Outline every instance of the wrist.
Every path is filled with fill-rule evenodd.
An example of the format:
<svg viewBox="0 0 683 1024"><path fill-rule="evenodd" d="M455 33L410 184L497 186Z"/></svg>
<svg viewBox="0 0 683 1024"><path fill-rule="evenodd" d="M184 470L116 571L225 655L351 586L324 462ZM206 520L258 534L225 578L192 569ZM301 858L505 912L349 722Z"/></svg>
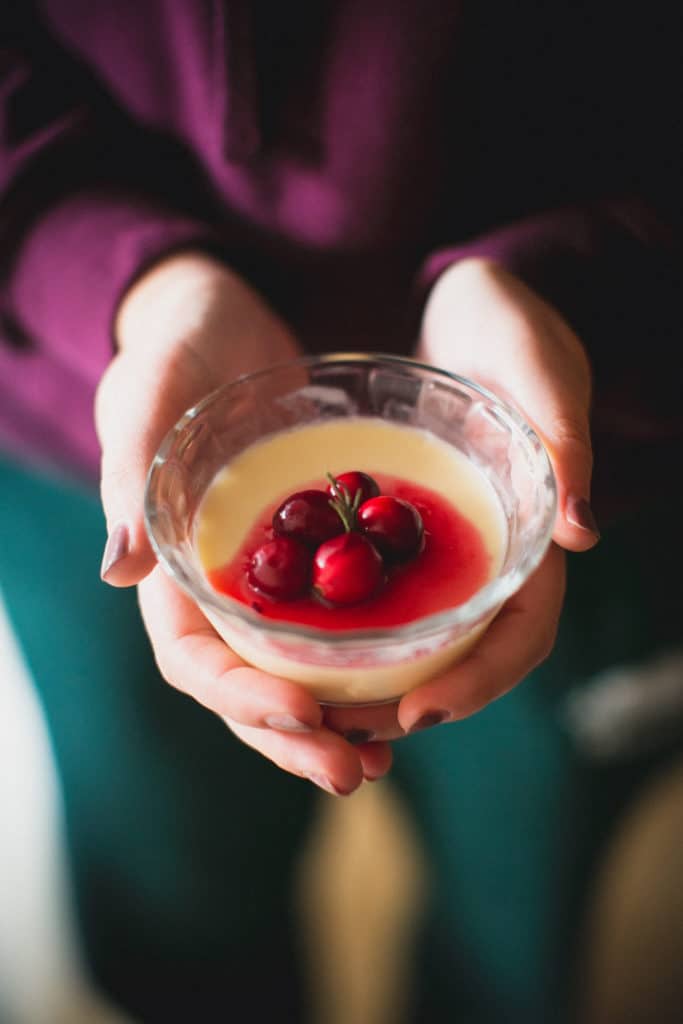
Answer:
<svg viewBox="0 0 683 1024"><path fill-rule="evenodd" d="M471 302L473 296L477 295L482 287L487 287L489 282L494 281L498 275L508 273L503 266L490 259L474 256L458 260L444 269L435 280L428 294L423 313L423 324L431 317L442 314L456 302L459 309L462 302Z"/></svg>
<svg viewBox="0 0 683 1024"><path fill-rule="evenodd" d="M248 287L228 267L204 252L188 250L171 254L158 261L133 282L121 299L114 322L114 334L118 349L126 349L130 344L153 343L157 339L171 339L191 336L202 328L214 305L216 295Z"/></svg>
<svg viewBox="0 0 683 1024"><path fill-rule="evenodd" d="M116 322L116 334L119 350L156 365L162 365L173 351L192 352L199 356L201 365L212 367L218 383L243 373L251 372L274 363L294 358L301 353L291 332L262 296L237 274L219 261L201 252L186 251L177 253L159 262L133 284L122 300Z"/></svg>

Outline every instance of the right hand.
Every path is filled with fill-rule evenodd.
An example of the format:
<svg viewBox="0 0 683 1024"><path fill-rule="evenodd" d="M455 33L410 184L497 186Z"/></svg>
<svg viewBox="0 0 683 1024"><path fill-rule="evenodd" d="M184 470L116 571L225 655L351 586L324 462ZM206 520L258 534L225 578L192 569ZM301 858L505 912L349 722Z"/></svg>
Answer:
<svg viewBox="0 0 683 1024"><path fill-rule="evenodd" d="M322 708L304 688L246 665L221 639L193 601L172 583L156 562L143 525L143 497L147 470L164 436L183 413L205 395L243 373L254 371L301 354L288 328L247 284L223 265L203 254L186 252L164 259L132 286L120 306L116 328L119 350L100 382L96 402L96 423L102 447L101 491L109 536L103 564L103 579L115 586L139 585L140 607L160 671L167 681L219 715L239 738L286 770L309 779L330 793L349 794L366 778L375 779L389 771L392 755L387 743L370 743L354 746L322 724Z"/></svg>

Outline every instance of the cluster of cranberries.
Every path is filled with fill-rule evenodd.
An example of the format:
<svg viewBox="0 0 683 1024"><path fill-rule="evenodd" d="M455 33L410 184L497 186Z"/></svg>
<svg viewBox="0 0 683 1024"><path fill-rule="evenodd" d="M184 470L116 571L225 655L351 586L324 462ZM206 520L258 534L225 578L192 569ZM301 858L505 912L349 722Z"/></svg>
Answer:
<svg viewBox="0 0 683 1024"><path fill-rule="evenodd" d="M331 605L351 605L371 597L378 589L385 578L387 567L394 563L408 560L419 553L423 542L423 524L418 511L405 500L381 494L377 484L368 474L355 471L329 477L330 483L326 491L310 489L298 492L285 499L272 516L273 536L253 553L248 568L248 580L251 586L272 599L284 601L300 598L310 592Z"/></svg>

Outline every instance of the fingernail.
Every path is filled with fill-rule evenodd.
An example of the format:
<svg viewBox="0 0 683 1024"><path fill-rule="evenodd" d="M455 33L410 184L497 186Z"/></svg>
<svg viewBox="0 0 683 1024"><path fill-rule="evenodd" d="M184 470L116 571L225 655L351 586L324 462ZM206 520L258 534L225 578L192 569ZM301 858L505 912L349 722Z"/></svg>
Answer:
<svg viewBox="0 0 683 1024"><path fill-rule="evenodd" d="M352 729L342 734L344 737L351 745L359 745L371 741L375 734L371 731L359 729Z"/></svg>
<svg viewBox="0 0 683 1024"><path fill-rule="evenodd" d="M320 788L335 796L348 796L349 793L339 789L325 776L316 774L310 774L308 777L310 781Z"/></svg>
<svg viewBox="0 0 683 1024"><path fill-rule="evenodd" d="M600 536L600 531L589 503L585 498L578 498L574 496L568 496L566 504L566 517L569 522L583 530L590 532L599 538Z"/></svg>
<svg viewBox="0 0 683 1024"><path fill-rule="evenodd" d="M445 711L434 711L423 714L407 731L411 734L418 731L433 727L442 723L449 717L449 713Z"/></svg>
<svg viewBox="0 0 683 1024"><path fill-rule="evenodd" d="M309 732L313 731L313 727L289 714L273 714L265 717L265 724L269 727L277 730L289 732Z"/></svg>
<svg viewBox="0 0 683 1024"><path fill-rule="evenodd" d="M105 546L100 573L102 579L106 581L108 574L113 567L128 555L130 548L130 540L128 526L124 523L118 523L113 529L109 535Z"/></svg>

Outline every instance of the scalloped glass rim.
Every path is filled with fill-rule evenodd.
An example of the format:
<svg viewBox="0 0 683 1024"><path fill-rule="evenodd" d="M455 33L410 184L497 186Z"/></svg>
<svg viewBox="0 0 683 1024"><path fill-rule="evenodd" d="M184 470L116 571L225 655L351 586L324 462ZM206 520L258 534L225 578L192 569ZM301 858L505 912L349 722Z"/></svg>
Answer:
<svg viewBox="0 0 683 1024"><path fill-rule="evenodd" d="M487 388L467 378L410 358L380 353L357 353L352 352L307 356L244 375L217 389L187 411L164 438L148 472L144 500L144 513L146 530L159 563L189 596L223 615L228 614L268 634L292 636L341 648L368 641L381 642L413 641L430 637L459 626L471 626L491 614L521 587L539 565L548 548L553 530L557 506L557 494L554 475L545 448L536 433L513 408ZM275 620L265 619L244 605L213 590L199 571L186 559L178 548L160 539L155 528L157 519L154 491L158 475L191 424L207 407L226 396L243 384L272 374L287 367L366 362L385 363L428 372L478 393L495 407L497 414L523 436L543 469L550 497L534 543L520 560L503 573L495 577L463 604L395 627L347 630L342 633Z"/></svg>

